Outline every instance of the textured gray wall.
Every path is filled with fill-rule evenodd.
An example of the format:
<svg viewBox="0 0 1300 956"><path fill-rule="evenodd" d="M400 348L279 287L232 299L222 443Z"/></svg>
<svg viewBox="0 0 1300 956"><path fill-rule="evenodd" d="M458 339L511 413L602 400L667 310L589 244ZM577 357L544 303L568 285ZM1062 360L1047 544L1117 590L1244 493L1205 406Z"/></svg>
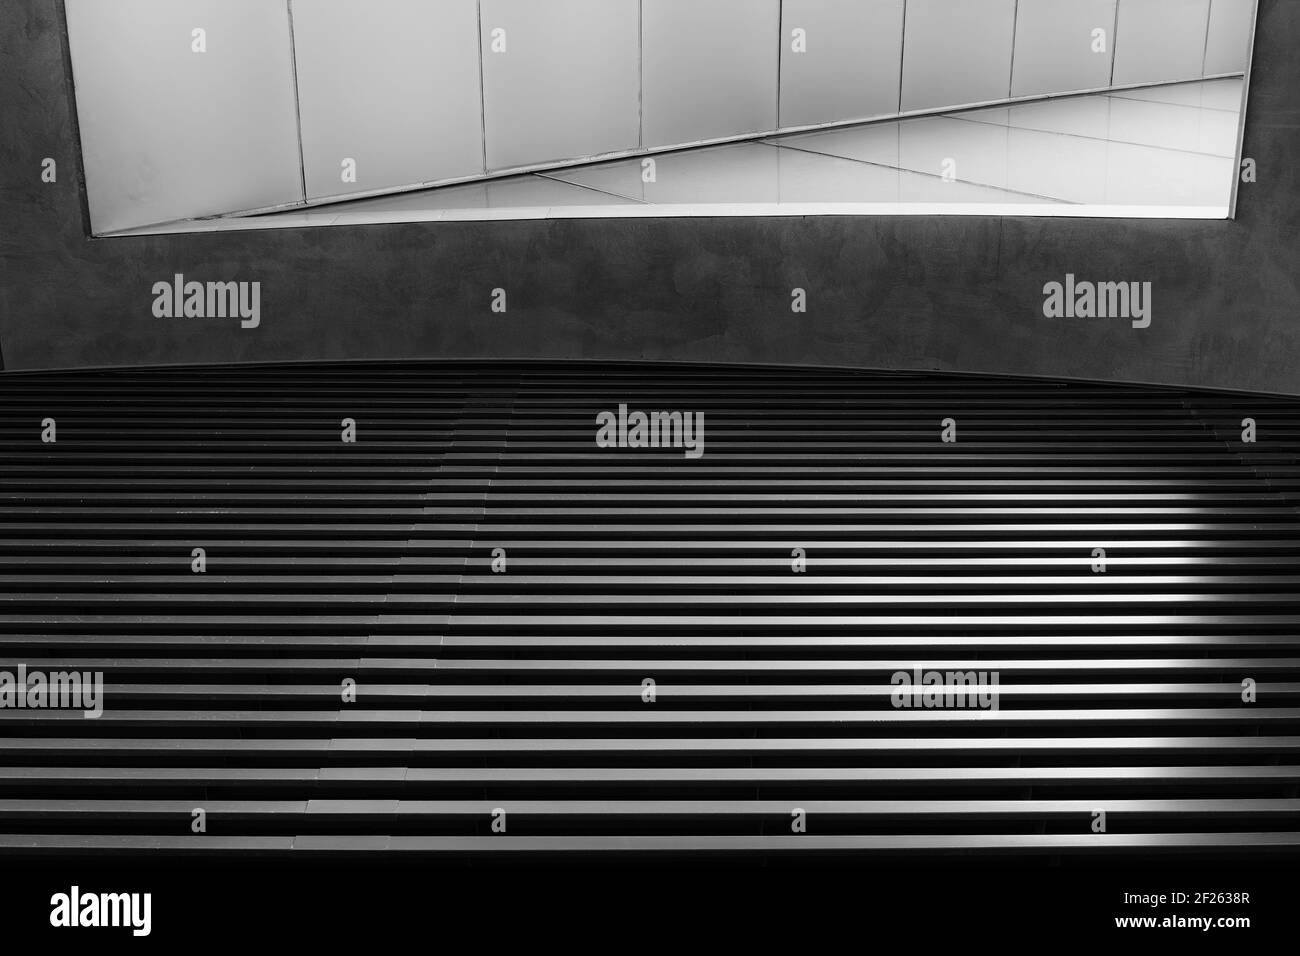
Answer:
<svg viewBox="0 0 1300 956"><path fill-rule="evenodd" d="M4 209L0 209L0 339L7 368L394 357L546 357L825 364L1116 379L1300 393L1300 170L1292 159L1300 150L1300 0L1262 0L1245 154L1259 163L1259 183L1243 186L1237 222L1209 222L967 218L867 218L541 221L405 224L89 240L76 175L74 129L58 3L53 0L7 0L0 12L0 150ZM1154 321L1143 331L1117 320L1050 320L1042 317L1042 286L1069 273L1096 280L1153 281ZM245 331L232 319L154 319L151 286L179 271L191 279L262 281L261 326ZM59 183L41 184L40 163L46 155L59 160ZM790 289L808 289L809 313L790 314ZM493 315L489 304L493 287L508 290L509 313Z"/></svg>

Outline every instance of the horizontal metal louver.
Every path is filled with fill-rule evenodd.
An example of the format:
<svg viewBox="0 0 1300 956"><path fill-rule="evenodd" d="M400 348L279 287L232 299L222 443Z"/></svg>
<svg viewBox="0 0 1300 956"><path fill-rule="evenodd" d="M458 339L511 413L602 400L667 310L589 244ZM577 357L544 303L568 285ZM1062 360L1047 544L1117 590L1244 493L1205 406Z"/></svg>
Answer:
<svg viewBox="0 0 1300 956"><path fill-rule="evenodd" d="M649 365L428 362L64 372L0 375L0 671L104 673L103 716L87 720L78 709L0 708L0 850L28 853L598 852L609 851L989 851L1052 854L1130 850L1292 850L1300 844L1300 400L1125 386L917 374ZM628 409L704 413L704 451L597 446L597 414ZM996 672L998 707L894 707L895 673ZM194 808L205 810L207 832L193 832ZM355 421L356 442L342 441L343 419Z"/></svg>

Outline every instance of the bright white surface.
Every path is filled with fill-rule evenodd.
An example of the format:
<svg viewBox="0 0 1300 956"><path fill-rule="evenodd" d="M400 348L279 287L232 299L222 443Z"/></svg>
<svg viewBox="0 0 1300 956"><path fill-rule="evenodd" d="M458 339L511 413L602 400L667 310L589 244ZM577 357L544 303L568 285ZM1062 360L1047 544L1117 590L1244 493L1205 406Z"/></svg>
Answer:
<svg viewBox="0 0 1300 956"><path fill-rule="evenodd" d="M905 112L1004 99L1009 97L1016 0L908 0L905 25L901 110Z"/></svg>
<svg viewBox="0 0 1300 956"><path fill-rule="evenodd" d="M1115 85L1186 80L1202 77L1206 45L1210 0L1121 0L1115 42L1115 61L1113 79Z"/></svg>
<svg viewBox="0 0 1300 956"><path fill-rule="evenodd" d="M1011 92L1014 97L1029 96L1109 87L1111 75L1117 0L1018 0ZM1094 30L1104 30L1104 44L1094 41Z"/></svg>
<svg viewBox="0 0 1300 956"><path fill-rule="evenodd" d="M68 14L94 233L205 216L248 214L524 172L566 177L565 168L663 149L688 149L833 122L839 124L1024 96L1055 95L1139 79L1144 83L1245 68L1253 0L1004 0L377 0L369 5L332 0L68 0ZM1000 125L1218 155L1222 128L1235 123L1239 91L1210 86L1132 91L1126 112L1115 100L1040 113L1014 106ZM851 156L929 177L936 161L959 160L978 189L1043 188L1042 170L1019 172L991 132L969 132L959 139L940 124L896 127L894 159ZM852 173L853 188L904 196L927 189L911 176ZM1194 128L1143 104L1164 102L1210 110ZM1150 161L1172 171L1179 196L1203 161ZM783 172L750 194L819 188ZM1075 196L1097 192L1091 169L1053 192ZM210 31L209 53L189 54L188 31L197 24ZM1094 54L1092 32L1108 22L1107 51ZM343 182L342 160L356 160L357 181ZM506 30L507 53L492 52L492 34ZM790 49L795 29L806 31L807 52ZM287 43L288 11L295 13L294 45Z"/></svg>
<svg viewBox="0 0 1300 956"><path fill-rule="evenodd" d="M688 204L664 205L520 207L484 210L472 209L443 210L429 209L349 216L324 211L301 221L280 221L276 216L180 222L120 231L114 237L179 233L214 232L389 223L425 223L463 221L505 221L550 219L752 217L924 216L1034 217L1199 220L1224 219L1225 211L1219 207L1177 207L1012 203L887 203Z"/></svg>
<svg viewBox="0 0 1300 956"><path fill-rule="evenodd" d="M779 0L653 0L644 4L642 71L642 138L644 147L670 146L776 129L779 51Z"/></svg>
<svg viewBox="0 0 1300 956"><path fill-rule="evenodd" d="M170 0L67 0L69 36L92 227L98 233L186 217L211 215L303 200L286 7L261 0L194 0L183 5ZM192 29L206 29L206 53L192 52Z"/></svg>
<svg viewBox="0 0 1300 956"><path fill-rule="evenodd" d="M1018 196L980 184L945 183L938 177L921 175L893 164L866 163L779 145L776 140L680 152L658 158L657 182L649 184L642 182L640 161L622 161L562 171L558 178L658 205L736 203L808 203L831 204L838 202L906 203L923 202L955 203L1038 202L1038 197Z"/></svg>
<svg viewBox="0 0 1300 956"><path fill-rule="evenodd" d="M779 126L788 128L848 120L873 118L897 114L899 106L904 0L784 0L782 10ZM803 30L806 40L806 52L794 51L794 30Z"/></svg>
<svg viewBox="0 0 1300 956"><path fill-rule="evenodd" d="M1242 82L1240 78L1227 78L1219 81L1196 82L1164 85L1117 91L1111 94L1116 97L1149 102L1191 106L1202 109L1227 111L1235 115L1239 113L1241 106Z"/></svg>
<svg viewBox="0 0 1300 956"><path fill-rule="evenodd" d="M363 7L350 0L294 0L292 8L307 197L315 199L484 173L479 68L477 52L478 21L476 0L441 0L436 6L423 0L368 0ZM356 182L343 182L342 163L346 157L356 160Z"/></svg>
<svg viewBox="0 0 1300 956"><path fill-rule="evenodd" d="M1254 11L1255 0L1212 0L1204 67L1204 75L1212 75L1246 71L1250 54L1252 18Z"/></svg>
<svg viewBox="0 0 1300 956"><path fill-rule="evenodd" d="M859 125L655 155L653 181L646 182L645 158L637 157L254 217L174 224L166 232L406 221L728 215L972 215L1110 217L1226 218L1235 166L1236 114L1218 104L1240 101L1241 79L1220 79L1164 88L1089 95Z"/></svg>
<svg viewBox="0 0 1300 956"><path fill-rule="evenodd" d="M499 170L638 148L640 137L640 10L638 0L482 0L482 59L488 170ZM505 52L493 52L493 30L505 30Z"/></svg>
<svg viewBox="0 0 1300 956"><path fill-rule="evenodd" d="M339 214L352 218L374 212L395 212L416 209L477 209L547 207L563 205L624 204L634 200L605 195L543 176L528 175L438 188L422 193L409 193L353 202L322 208L323 212Z"/></svg>

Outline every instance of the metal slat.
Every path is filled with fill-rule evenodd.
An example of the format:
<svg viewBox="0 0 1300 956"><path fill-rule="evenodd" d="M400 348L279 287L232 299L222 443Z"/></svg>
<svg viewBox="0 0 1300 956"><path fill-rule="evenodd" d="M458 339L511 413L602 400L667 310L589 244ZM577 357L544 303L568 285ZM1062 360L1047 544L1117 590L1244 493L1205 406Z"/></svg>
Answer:
<svg viewBox="0 0 1300 956"><path fill-rule="evenodd" d="M563 363L364 363L0 374L0 670L103 672L103 713L0 707L0 853L64 855L786 853L1291 853L1300 840L1300 400L1140 387L895 373ZM599 449L594 415L618 407L705 413L706 455L687 461L679 449ZM998 709L892 707L891 674L916 671L998 672ZM188 832L194 806L221 823L211 835ZM809 833L789 832L792 807L810 814ZM511 813L510 835L489 833L495 810ZM1258 419L1259 442L1241 443L1241 418ZM44 417L58 419L58 443L39 441ZM356 444L338 440L343 417L358 421ZM941 419L958 421L957 443L940 441ZM1112 833L1090 832L1097 809L1109 813ZM194 547L206 549L207 571L190 572ZM1093 573L1093 549L1106 549L1106 572ZM806 572L791 569L793 548L806 552ZM505 574L493 570L495 548L509 556Z"/></svg>

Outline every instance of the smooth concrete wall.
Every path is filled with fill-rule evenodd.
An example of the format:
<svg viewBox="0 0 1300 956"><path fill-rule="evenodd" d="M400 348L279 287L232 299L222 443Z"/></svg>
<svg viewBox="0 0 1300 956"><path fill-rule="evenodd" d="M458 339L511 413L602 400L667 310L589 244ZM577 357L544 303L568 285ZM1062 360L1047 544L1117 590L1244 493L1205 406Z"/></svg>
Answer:
<svg viewBox="0 0 1300 956"><path fill-rule="evenodd" d="M94 240L88 238L59 8L48 0L10 0L0 10L0 128L23 131L0 142L0 343L7 369L394 357L557 358L779 363L1039 375L1300 393L1300 165L1300 57L1300 0L1262 0L1244 154L1256 162L1258 182L1242 186L1236 221L1088 220L979 217L842 217L413 223ZM1151 281L1154 300L1151 327L1135 330L1127 320L1053 320L1043 316L1043 287L1069 274L1095 281ZM260 281L261 324L248 330L229 318L155 318L153 285L180 273L188 280ZM42 159L58 160L58 182L41 182ZM790 311L795 287L807 290L807 313ZM507 291L508 312L492 312L495 288Z"/></svg>

